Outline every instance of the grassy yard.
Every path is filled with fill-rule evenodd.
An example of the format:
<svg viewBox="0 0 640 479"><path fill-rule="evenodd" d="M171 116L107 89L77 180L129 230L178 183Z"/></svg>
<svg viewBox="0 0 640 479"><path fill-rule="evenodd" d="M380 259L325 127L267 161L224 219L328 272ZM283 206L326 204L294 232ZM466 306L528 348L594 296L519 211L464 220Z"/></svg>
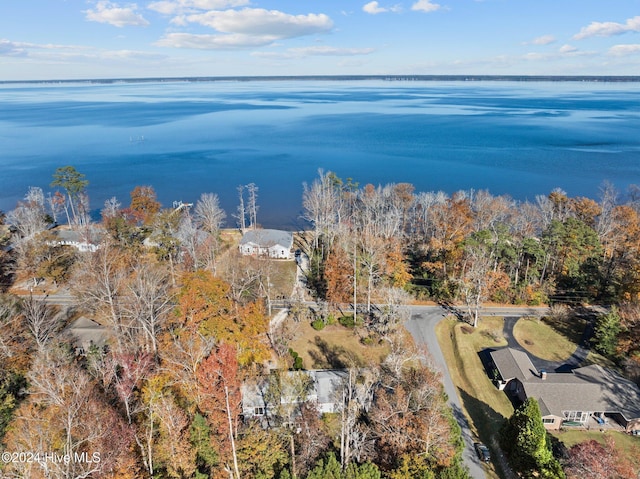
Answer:
<svg viewBox="0 0 640 479"><path fill-rule="evenodd" d="M296 332L296 338L290 342L290 347L302 357L305 369L328 368L337 368L355 365L379 364L389 352L387 343L381 344L364 345L360 340L361 336L355 330L346 328L338 324L330 325L319 331L313 329L307 321L301 321Z"/></svg>
<svg viewBox="0 0 640 479"><path fill-rule="evenodd" d="M294 260L275 260L263 259L263 261L271 261L271 269L270 280L273 287L272 298L284 297L289 298L292 293L296 277L296 270L297 266Z"/></svg>
<svg viewBox="0 0 640 479"><path fill-rule="evenodd" d="M563 361L568 359L575 351L585 327L584 320L574 319L573 324L544 318L523 318L517 322L514 328L514 336L520 345L533 355L540 358L551 361Z"/></svg>
<svg viewBox="0 0 640 479"><path fill-rule="evenodd" d="M503 322L501 317L482 318L477 329L453 320L444 320L437 326L436 331L452 379L458 390L463 406L471 420L471 428L478 436L480 441L490 446L495 443L498 431L505 419L511 416L513 408L506 395L495 387L484 369L479 353L487 348L494 348L506 346L506 342L501 334ZM486 470L489 478L500 478L492 462Z"/></svg>

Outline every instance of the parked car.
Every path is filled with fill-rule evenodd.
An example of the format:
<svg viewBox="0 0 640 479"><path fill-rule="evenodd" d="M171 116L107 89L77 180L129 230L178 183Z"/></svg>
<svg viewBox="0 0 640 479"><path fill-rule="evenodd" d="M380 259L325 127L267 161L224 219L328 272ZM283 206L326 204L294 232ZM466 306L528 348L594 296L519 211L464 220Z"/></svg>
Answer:
<svg viewBox="0 0 640 479"><path fill-rule="evenodd" d="M480 443L474 443L474 446L479 459L483 462L490 462L491 459L489 450L484 444Z"/></svg>

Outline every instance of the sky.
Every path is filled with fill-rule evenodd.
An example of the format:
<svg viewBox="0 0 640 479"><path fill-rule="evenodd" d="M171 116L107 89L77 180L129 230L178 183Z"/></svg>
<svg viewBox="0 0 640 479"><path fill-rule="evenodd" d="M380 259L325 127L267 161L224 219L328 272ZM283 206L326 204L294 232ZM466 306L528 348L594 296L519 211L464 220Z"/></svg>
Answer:
<svg viewBox="0 0 640 479"><path fill-rule="evenodd" d="M29 80L213 76L322 75L436 75L440 74L509 75L640 75L640 0L233 0L160 0L131 2L116 0L0 0L0 80Z"/></svg>

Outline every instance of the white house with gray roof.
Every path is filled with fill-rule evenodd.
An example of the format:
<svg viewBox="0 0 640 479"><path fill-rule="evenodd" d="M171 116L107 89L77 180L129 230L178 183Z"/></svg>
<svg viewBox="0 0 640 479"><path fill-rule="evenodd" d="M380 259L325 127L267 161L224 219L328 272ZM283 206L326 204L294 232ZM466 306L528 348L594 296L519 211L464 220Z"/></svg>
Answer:
<svg viewBox="0 0 640 479"><path fill-rule="evenodd" d="M613 371L597 365L591 365L575 369L570 372L561 373L538 371L531 361L527 353L510 348L503 348L490 353L497 376L498 386L523 401L530 397L535 398L539 404L544 425L548 429L559 429L562 425L585 426L592 420L602 424L612 419L628 432L640 429L640 388L633 382Z"/></svg>
<svg viewBox="0 0 640 479"><path fill-rule="evenodd" d="M318 369L320 370L288 371L273 370L270 375L259 380L245 383L241 386L243 416L247 419L267 419L282 414L286 411L285 416L295 414L295 408L305 402L309 403L315 406L319 414L338 412L341 402L341 392L348 377L348 371L342 370Z"/></svg>
<svg viewBox="0 0 640 479"><path fill-rule="evenodd" d="M271 258L286 259L290 259L293 245L293 233L285 231L272 229L256 229L247 231L243 236L240 242L239 247L241 254L245 255L262 256L267 256Z"/></svg>
<svg viewBox="0 0 640 479"><path fill-rule="evenodd" d="M105 231L100 226L92 225L87 227L76 230L73 230L66 227L58 227L53 229L52 231L56 239L51 244L71 246L82 252L95 252L99 247L100 242L105 233Z"/></svg>

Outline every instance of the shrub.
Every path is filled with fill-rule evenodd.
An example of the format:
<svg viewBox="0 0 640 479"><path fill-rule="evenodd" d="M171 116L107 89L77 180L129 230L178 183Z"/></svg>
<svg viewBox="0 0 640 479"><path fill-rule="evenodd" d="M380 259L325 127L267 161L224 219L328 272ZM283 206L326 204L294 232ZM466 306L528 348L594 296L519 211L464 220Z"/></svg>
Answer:
<svg viewBox="0 0 640 479"><path fill-rule="evenodd" d="M289 353L290 355L293 359L293 365L292 369L296 370L300 370L304 369L303 363L303 359L301 358L297 352L290 348L289 349Z"/></svg>
<svg viewBox="0 0 640 479"><path fill-rule="evenodd" d="M325 325L324 321L320 319L317 319L312 322L311 323L312 328L317 331L324 329Z"/></svg>
<svg viewBox="0 0 640 479"><path fill-rule="evenodd" d="M373 344L374 343L374 339L370 336L367 336L362 338L361 337L360 341L363 345L368 346Z"/></svg>
<svg viewBox="0 0 640 479"><path fill-rule="evenodd" d="M338 320L341 325L347 328L353 328L355 327L355 323L353 315L349 315L347 316L343 316Z"/></svg>

